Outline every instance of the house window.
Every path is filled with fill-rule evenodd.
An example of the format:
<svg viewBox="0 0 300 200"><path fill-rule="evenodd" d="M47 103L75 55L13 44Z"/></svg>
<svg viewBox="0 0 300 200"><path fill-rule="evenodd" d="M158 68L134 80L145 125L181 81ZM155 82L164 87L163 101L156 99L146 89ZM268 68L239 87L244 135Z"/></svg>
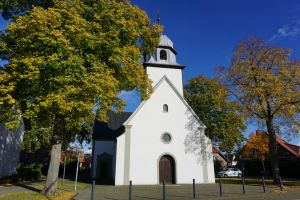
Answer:
<svg viewBox="0 0 300 200"><path fill-rule="evenodd" d="M168 106L169 105L165 104L163 106L163 112L168 112Z"/></svg>
<svg viewBox="0 0 300 200"><path fill-rule="evenodd" d="M166 50L161 50L160 53L160 60L167 60L167 54Z"/></svg>
<svg viewBox="0 0 300 200"><path fill-rule="evenodd" d="M172 139L171 134L167 133L163 133L161 137L162 142L167 144L171 142Z"/></svg>

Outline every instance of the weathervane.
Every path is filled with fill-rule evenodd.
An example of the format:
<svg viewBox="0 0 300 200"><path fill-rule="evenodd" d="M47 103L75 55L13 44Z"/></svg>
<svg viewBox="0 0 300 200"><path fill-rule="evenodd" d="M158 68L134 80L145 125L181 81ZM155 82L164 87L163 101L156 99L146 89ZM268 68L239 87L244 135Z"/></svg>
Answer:
<svg viewBox="0 0 300 200"><path fill-rule="evenodd" d="M157 24L160 24L160 12L161 11L157 10Z"/></svg>

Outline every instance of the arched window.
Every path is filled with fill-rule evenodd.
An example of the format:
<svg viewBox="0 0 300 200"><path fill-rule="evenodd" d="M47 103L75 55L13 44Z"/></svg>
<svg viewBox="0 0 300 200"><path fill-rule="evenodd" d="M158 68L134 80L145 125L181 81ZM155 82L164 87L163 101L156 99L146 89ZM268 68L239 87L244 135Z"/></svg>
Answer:
<svg viewBox="0 0 300 200"><path fill-rule="evenodd" d="M161 50L160 53L160 60L167 60L167 54L166 50Z"/></svg>
<svg viewBox="0 0 300 200"><path fill-rule="evenodd" d="M163 106L163 112L168 112L168 106L169 105L165 104Z"/></svg>

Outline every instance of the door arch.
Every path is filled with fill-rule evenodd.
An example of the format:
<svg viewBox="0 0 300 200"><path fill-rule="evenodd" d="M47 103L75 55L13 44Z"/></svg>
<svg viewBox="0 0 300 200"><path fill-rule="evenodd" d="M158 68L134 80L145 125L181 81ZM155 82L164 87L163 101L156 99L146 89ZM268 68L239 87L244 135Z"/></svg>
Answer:
<svg viewBox="0 0 300 200"><path fill-rule="evenodd" d="M159 163L159 183L163 183L164 179L168 184L174 184L176 183L175 170L175 161L173 157L169 155L164 155L160 158Z"/></svg>

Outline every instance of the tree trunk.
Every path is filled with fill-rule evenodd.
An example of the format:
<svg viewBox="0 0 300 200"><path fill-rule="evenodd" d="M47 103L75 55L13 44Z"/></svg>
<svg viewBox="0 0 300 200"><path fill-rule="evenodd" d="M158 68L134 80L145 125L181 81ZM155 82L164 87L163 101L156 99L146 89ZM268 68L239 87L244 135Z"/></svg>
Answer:
<svg viewBox="0 0 300 200"><path fill-rule="evenodd" d="M42 193L48 196L56 193L58 177L60 163L61 155L61 144L54 144L53 146L52 144L51 155L51 156L48 170L46 183Z"/></svg>
<svg viewBox="0 0 300 200"><path fill-rule="evenodd" d="M274 185L279 183L280 175L279 165L278 158L276 143L276 134L273 125L272 120L268 120L266 124L267 125L269 141L269 155L271 163L273 178Z"/></svg>

